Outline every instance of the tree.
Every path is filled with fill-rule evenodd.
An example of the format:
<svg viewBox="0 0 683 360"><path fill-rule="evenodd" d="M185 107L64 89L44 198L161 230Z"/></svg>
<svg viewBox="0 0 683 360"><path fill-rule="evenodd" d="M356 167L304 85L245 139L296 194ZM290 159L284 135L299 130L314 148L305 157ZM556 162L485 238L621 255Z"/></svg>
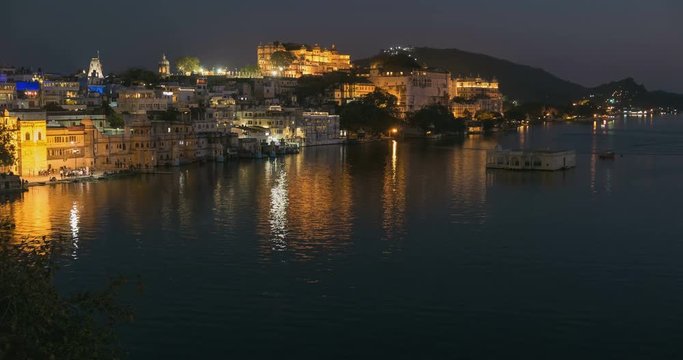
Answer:
<svg viewBox="0 0 683 360"><path fill-rule="evenodd" d="M196 57L188 56L177 58L176 62L176 66L179 73L187 75L198 72L200 70L201 66L200 60Z"/></svg>
<svg viewBox="0 0 683 360"><path fill-rule="evenodd" d="M296 59L295 55L287 51L281 51L277 51L271 54L270 60L273 65L278 68L285 69L289 67Z"/></svg>
<svg viewBox="0 0 683 360"><path fill-rule="evenodd" d="M15 152L16 150L13 139L14 135L10 129L7 126L0 124L0 167L8 167L14 165L16 160L16 156Z"/></svg>
<svg viewBox="0 0 683 360"><path fill-rule="evenodd" d="M340 111L340 120L342 128L353 131L364 130L380 133L386 132L392 127L400 123L398 116L397 101L396 97L390 94L378 90L361 98L360 100L349 103L343 106Z"/></svg>
<svg viewBox="0 0 683 360"><path fill-rule="evenodd" d="M119 75L121 83L125 86L130 86L136 84L144 84L147 88L152 88L156 85L158 85L161 80L159 75L155 72L140 68L130 68L125 71Z"/></svg>
<svg viewBox="0 0 683 360"><path fill-rule="evenodd" d="M408 116L408 123L425 131L432 130L437 133L446 132L452 132L461 131L464 127L464 122L456 120L451 111L446 106L436 104L427 106L413 113Z"/></svg>
<svg viewBox="0 0 683 360"><path fill-rule="evenodd" d="M102 110L107 119L110 127L115 128L122 128L126 125L123 119L116 111L114 111L111 107L108 102L103 102L102 106Z"/></svg>
<svg viewBox="0 0 683 360"><path fill-rule="evenodd" d="M114 328L117 323L133 319L130 311L125 307L117 304L118 293L125 280L121 278L115 280L103 291L78 293L71 296L65 296L58 291L53 282L55 267L52 261L52 256L60 251L54 241L46 241L45 237L31 241L25 240L17 244L11 243L8 234L0 232L0 359L77 359L116 358L120 357L120 350L117 344ZM0 219L0 228L12 228L8 221Z"/></svg>

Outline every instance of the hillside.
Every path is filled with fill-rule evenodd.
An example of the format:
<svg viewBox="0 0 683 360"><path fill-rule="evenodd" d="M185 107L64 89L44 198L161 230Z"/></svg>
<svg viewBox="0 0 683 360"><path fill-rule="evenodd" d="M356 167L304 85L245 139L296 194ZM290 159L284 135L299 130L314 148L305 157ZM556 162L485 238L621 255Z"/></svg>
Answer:
<svg viewBox="0 0 683 360"><path fill-rule="evenodd" d="M595 94L607 99L617 89L627 90L629 103L635 106L672 107L683 109L683 95L657 91L649 91L642 85L638 84L631 78L603 85L593 88L587 88L578 84L562 79L542 69L524 65L482 54L473 53L455 49L439 49L423 47L415 47L411 53L419 62L425 66L447 70L457 76L480 76L486 78L496 78L500 81L501 91L511 100L517 100L523 103L539 103L563 105L570 103L575 100ZM363 67L368 66L376 57L354 61L356 65Z"/></svg>
<svg viewBox="0 0 683 360"><path fill-rule="evenodd" d="M497 78L501 84L501 91L510 98L524 102L567 103L578 97L582 96L586 91L584 87L559 78L541 69L523 65L481 54L472 53L456 49L438 49L422 47L415 47L413 53L418 61L431 67L447 70L456 75L461 76L478 75L485 78ZM370 63L371 59L363 59L355 63L360 66L365 66Z"/></svg>

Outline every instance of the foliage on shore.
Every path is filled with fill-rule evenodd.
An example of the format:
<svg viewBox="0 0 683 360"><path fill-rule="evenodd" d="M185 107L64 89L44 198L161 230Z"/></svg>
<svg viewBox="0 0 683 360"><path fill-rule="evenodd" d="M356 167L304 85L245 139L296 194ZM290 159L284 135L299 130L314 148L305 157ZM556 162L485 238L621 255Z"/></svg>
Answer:
<svg viewBox="0 0 683 360"><path fill-rule="evenodd" d="M340 112L340 122L343 129L354 131L362 130L377 133L387 133L391 127L399 124L397 101L396 97L385 92L378 90L361 98L360 100L352 102L341 107Z"/></svg>
<svg viewBox="0 0 683 360"><path fill-rule="evenodd" d="M53 241L48 241L44 238L24 241L17 244L11 242L8 234L0 233L0 359L105 359L120 358L122 354L113 328L116 324L133 319L128 308L117 303L119 291L126 282L123 278L114 279L104 290L92 292L81 292L66 297L58 291L53 282L53 275L56 268L52 259L59 250ZM0 219L1 228L11 228L11 222Z"/></svg>
<svg viewBox="0 0 683 360"><path fill-rule="evenodd" d="M0 124L0 167L4 167L13 165L16 161L15 148L12 141L12 134L9 130L5 125Z"/></svg>

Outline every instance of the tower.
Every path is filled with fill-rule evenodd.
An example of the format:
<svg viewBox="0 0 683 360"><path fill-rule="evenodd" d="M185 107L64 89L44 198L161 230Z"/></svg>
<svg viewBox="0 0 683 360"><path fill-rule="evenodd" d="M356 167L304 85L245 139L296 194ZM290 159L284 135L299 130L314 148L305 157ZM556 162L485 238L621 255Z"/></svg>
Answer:
<svg viewBox="0 0 683 360"><path fill-rule="evenodd" d="M104 78L101 61L100 60L99 51L97 51L97 56L92 58L91 58L89 66L88 74L89 82L94 83L98 82Z"/></svg>
<svg viewBox="0 0 683 360"><path fill-rule="evenodd" d="M160 62L159 60L158 67L158 72L161 77L168 77L170 74L170 63L167 59L165 55L166 54L162 54L162 58Z"/></svg>

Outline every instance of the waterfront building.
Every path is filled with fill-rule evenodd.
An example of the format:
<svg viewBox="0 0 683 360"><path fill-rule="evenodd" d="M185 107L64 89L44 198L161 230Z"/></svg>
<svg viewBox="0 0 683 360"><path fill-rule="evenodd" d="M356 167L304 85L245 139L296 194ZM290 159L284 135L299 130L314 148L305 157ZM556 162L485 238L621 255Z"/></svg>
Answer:
<svg viewBox="0 0 683 360"><path fill-rule="evenodd" d="M57 171L63 167L72 169L89 167L90 169L94 164L94 157L92 143L92 132L86 132L86 128L83 124L67 126L61 125L56 122L47 122L47 167L44 169Z"/></svg>
<svg viewBox="0 0 683 360"><path fill-rule="evenodd" d="M470 77L466 78L457 78L452 81L451 86L451 97L460 97L466 99L471 99L479 97L498 98L502 98L499 88L499 83L495 78L489 81L478 77Z"/></svg>
<svg viewBox="0 0 683 360"><path fill-rule="evenodd" d="M268 44L257 46L257 61L259 68L264 76L276 76L293 77L297 78L306 75L321 75L329 72L340 71L345 71L351 69L350 55L339 53L334 44L330 49L322 48L317 44L312 46L303 44L273 42ZM273 63L272 55L277 52L287 52L291 55L293 60L288 67L282 68Z"/></svg>
<svg viewBox="0 0 683 360"><path fill-rule="evenodd" d="M158 74L163 78L170 76L170 63L167 59L165 55L166 54L162 54L162 59L159 61L158 66Z"/></svg>
<svg viewBox="0 0 683 360"><path fill-rule="evenodd" d="M93 131L93 136L94 152L95 156L94 167L100 170L112 170L128 168L133 163L130 154L130 148L128 139L126 129L107 129L101 132L99 131ZM86 123L86 127L89 125Z"/></svg>
<svg viewBox="0 0 683 360"><path fill-rule="evenodd" d="M451 110L456 118L465 118L475 116L477 112L482 111L492 112L502 114L503 110L503 96L499 89L499 82L495 79L490 81L478 77L474 78L457 78L452 81L451 92Z"/></svg>
<svg viewBox="0 0 683 360"><path fill-rule="evenodd" d="M473 118L479 111L484 111L502 114L503 108L502 99L494 99L482 98L467 100L462 100L457 98L452 101L450 107L454 117L457 118Z"/></svg>
<svg viewBox="0 0 683 360"><path fill-rule="evenodd" d="M334 144L343 142L340 135L340 119L339 115L333 115L326 112L303 112L301 118L296 121L296 140L303 146L308 146Z"/></svg>
<svg viewBox="0 0 683 360"><path fill-rule="evenodd" d="M397 98L397 106L400 112L401 116L405 116L407 112L413 112L421 109L427 106L437 104L448 106L451 77L449 72L430 69L393 69L389 70L377 67L370 70L370 75L369 80L378 88L383 90Z"/></svg>
<svg viewBox="0 0 683 360"><path fill-rule="evenodd" d="M1 170L5 171L10 171L23 177L38 175L40 171L47 169L47 162L46 119L45 112L10 112L5 108L0 122L6 126L12 134L12 142L15 147L17 160L14 165Z"/></svg>
<svg viewBox="0 0 683 360"><path fill-rule="evenodd" d="M350 83L342 83L337 86L333 91L333 97L336 104L340 106L359 99L364 96L374 92L376 90L376 86L373 83L366 79L362 79L361 81Z"/></svg>
<svg viewBox="0 0 683 360"><path fill-rule="evenodd" d="M293 110L284 108L280 106L270 106L268 107L259 107L236 111L233 123L233 132L239 133L239 137L246 137L250 134L262 132L266 137L267 142L275 141L278 142L284 139L290 139L294 137L294 131L296 124L297 112ZM257 127L263 129L263 131L256 131ZM251 128L248 132L245 128Z"/></svg>

